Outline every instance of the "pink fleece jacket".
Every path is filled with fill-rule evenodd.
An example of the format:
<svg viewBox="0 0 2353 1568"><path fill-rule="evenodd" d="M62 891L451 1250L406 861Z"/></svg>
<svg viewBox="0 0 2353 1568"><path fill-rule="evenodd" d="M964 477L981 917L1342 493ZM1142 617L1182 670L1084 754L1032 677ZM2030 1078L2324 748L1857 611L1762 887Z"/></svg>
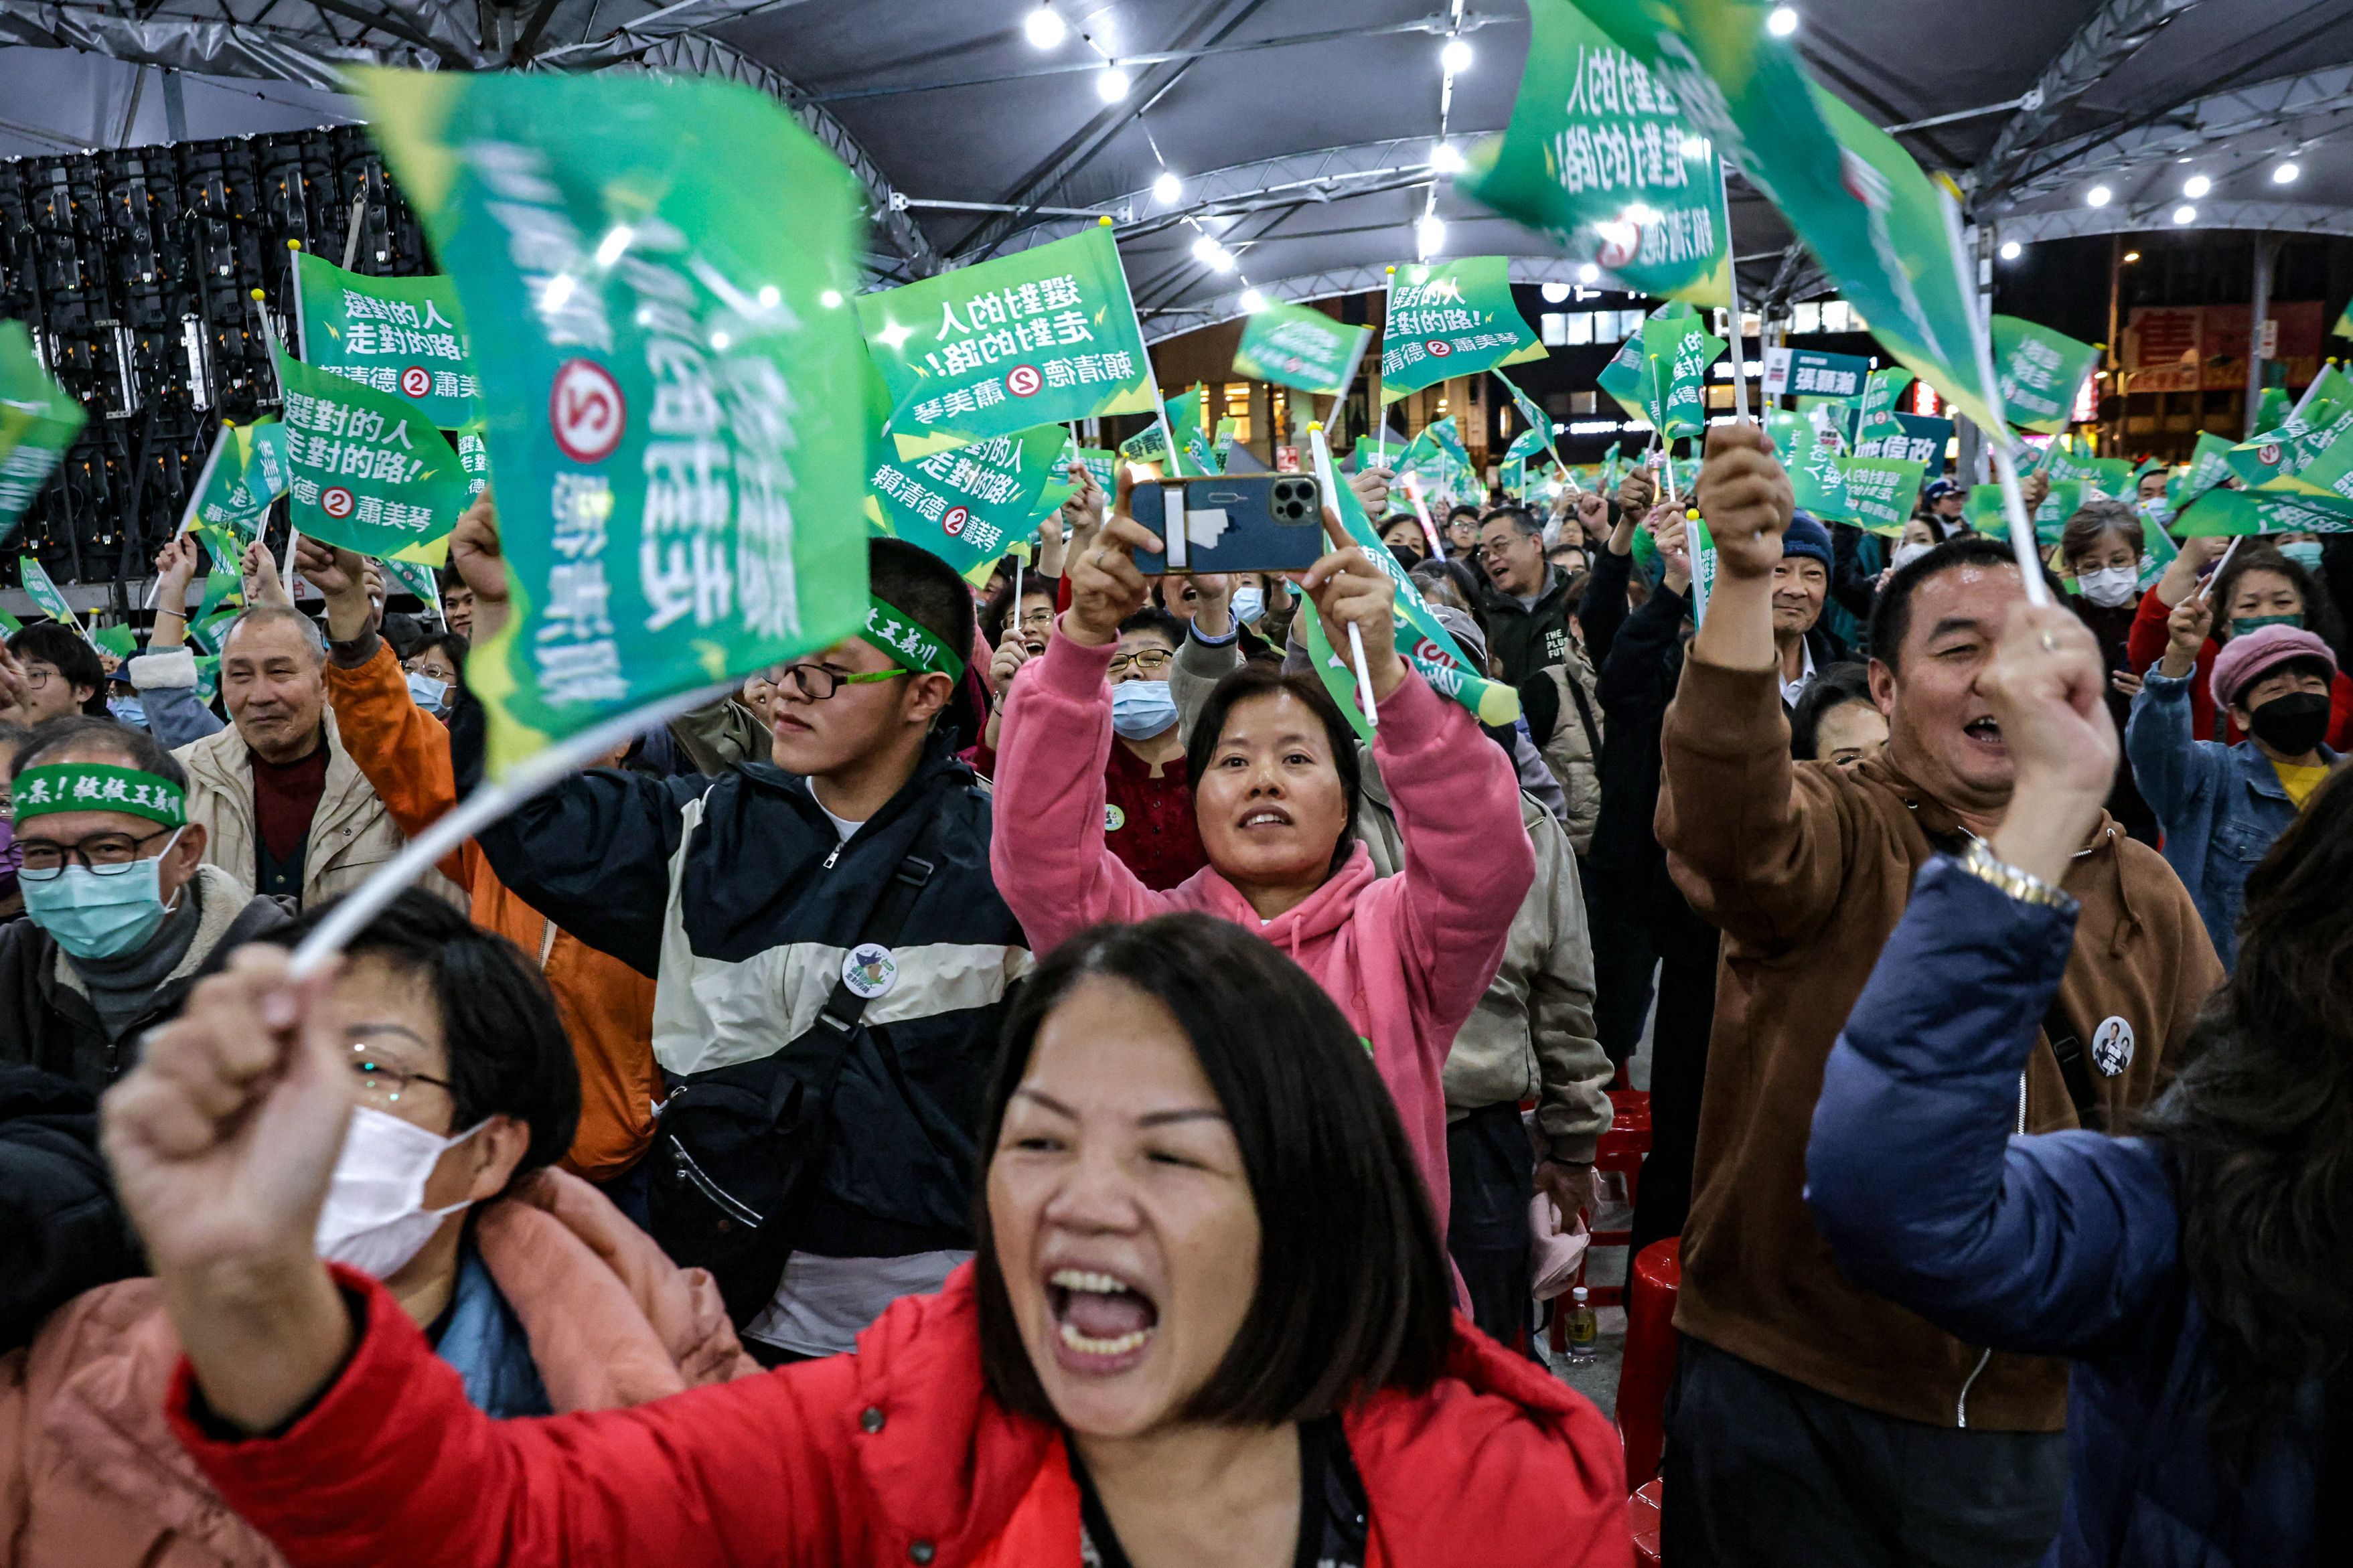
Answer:
<svg viewBox="0 0 2353 1568"><path fill-rule="evenodd" d="M1363 846L1303 904L1266 923L1213 865L1166 892L1146 889L1104 845L1104 763L1113 736L1106 672L1114 647L1087 647L1057 634L1045 655L1015 683L1002 719L993 816L991 866L999 891L1040 954L1094 922L1135 921L1175 910L1205 911L1261 933L1303 967L1335 1000L1370 1048L1416 1151L1442 1229L1450 1208L1442 1066L1453 1038L1496 973L1513 919L1535 878L1535 864L1510 762L1464 711L1412 674L1380 705L1374 752L1391 795L1405 847L1402 873L1378 880Z"/></svg>

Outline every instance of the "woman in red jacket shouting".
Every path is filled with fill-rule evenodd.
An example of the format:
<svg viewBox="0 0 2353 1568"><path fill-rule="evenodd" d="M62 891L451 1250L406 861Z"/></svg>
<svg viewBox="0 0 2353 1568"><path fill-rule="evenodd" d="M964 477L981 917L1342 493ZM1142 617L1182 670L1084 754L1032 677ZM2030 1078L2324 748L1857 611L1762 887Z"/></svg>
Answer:
<svg viewBox="0 0 2353 1568"><path fill-rule="evenodd" d="M1016 1005L980 1123L985 1170L975 1257L938 1296L901 1300L863 1336L856 1352L620 1411L502 1423L480 1415L380 1287L314 1258L310 1240L348 1109L334 1041L304 1024L319 984L289 981L282 954L247 950L148 1042L142 1065L107 1101L106 1144L187 1354L170 1399L174 1428L222 1494L295 1563L1040 1565L1630 1564L1619 1444L1597 1411L1450 1313L1448 1267L1409 1145L1379 1077L1334 1002L1278 950L1226 921L1184 913L1080 933L1047 959Z"/></svg>

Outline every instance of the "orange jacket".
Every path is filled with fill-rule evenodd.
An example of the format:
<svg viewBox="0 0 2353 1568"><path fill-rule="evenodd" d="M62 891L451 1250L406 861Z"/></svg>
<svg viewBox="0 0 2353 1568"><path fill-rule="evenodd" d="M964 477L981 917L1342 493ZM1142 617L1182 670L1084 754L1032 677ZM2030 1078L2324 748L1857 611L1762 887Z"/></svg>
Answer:
<svg viewBox="0 0 2353 1568"><path fill-rule="evenodd" d="M510 939L540 962L575 1053L581 1080L582 1115L565 1167L595 1181L620 1174L641 1156L653 1136L652 1105L661 1093L650 1040L655 981L565 932L502 884L475 843L470 840L439 862L440 869L470 893L472 921ZM448 733L441 722L417 709L390 647L380 641L372 658L355 668L327 663L327 685L343 744L404 834L413 837L455 805L457 798Z"/></svg>

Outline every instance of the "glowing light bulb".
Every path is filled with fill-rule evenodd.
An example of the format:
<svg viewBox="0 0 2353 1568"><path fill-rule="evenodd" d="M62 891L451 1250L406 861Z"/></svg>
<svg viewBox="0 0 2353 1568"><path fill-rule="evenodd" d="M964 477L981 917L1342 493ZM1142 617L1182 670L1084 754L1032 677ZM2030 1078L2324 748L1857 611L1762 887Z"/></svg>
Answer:
<svg viewBox="0 0 2353 1568"><path fill-rule="evenodd" d="M1244 289L1240 298L1240 308L1246 312L1256 313L1266 309L1269 302L1261 291L1254 287Z"/></svg>
<svg viewBox="0 0 2353 1568"><path fill-rule="evenodd" d="M1099 97L1106 102L1116 102L1125 99L1132 88L1132 79L1127 72L1114 65L1108 65L1097 75L1096 85Z"/></svg>
<svg viewBox="0 0 2353 1568"><path fill-rule="evenodd" d="M1155 179L1152 187L1154 198L1165 205L1173 205L1180 199L1182 193L1182 183L1173 173L1163 170Z"/></svg>
<svg viewBox="0 0 2353 1568"><path fill-rule="evenodd" d="M1067 36L1068 25L1049 5L1040 4L1025 16L1023 25L1026 37L1032 46L1041 49L1050 49L1060 44Z"/></svg>
<svg viewBox="0 0 2353 1568"><path fill-rule="evenodd" d="M2093 186L2086 194L2085 199L2088 205L2095 208L2106 206L2113 200L2113 190L2105 184Z"/></svg>
<svg viewBox="0 0 2353 1568"><path fill-rule="evenodd" d="M2203 197L2211 188L2211 180L2208 177L2201 174L2191 176L2183 183L2183 195L2194 201Z"/></svg>
<svg viewBox="0 0 2353 1568"><path fill-rule="evenodd" d="M1558 304L1567 301L1572 289L1568 284L1557 282L1546 282L1541 286L1540 293L1546 303Z"/></svg>
<svg viewBox="0 0 2353 1568"><path fill-rule="evenodd" d="M1784 5L1776 7L1768 16L1767 26L1769 33L1778 37L1788 37L1797 31L1799 21L1799 15L1793 6Z"/></svg>
<svg viewBox="0 0 2353 1568"><path fill-rule="evenodd" d="M2022 252L2022 247L2018 241L2005 241L2000 245L1999 254L2003 260L2016 260Z"/></svg>
<svg viewBox="0 0 2353 1568"><path fill-rule="evenodd" d="M2185 204L2173 210L2172 220L2177 226L2185 226L2194 222L2197 216L2197 208L2193 205Z"/></svg>
<svg viewBox="0 0 2353 1568"><path fill-rule="evenodd" d="M1435 172L1447 174L1460 174L1466 166L1466 161L1461 151L1451 143L1441 142L1433 147L1430 162L1431 169Z"/></svg>
<svg viewBox="0 0 2353 1568"><path fill-rule="evenodd" d="M2300 166L2293 161L2284 161L2273 168L2271 178L2274 184L2286 184L2294 183L2300 175Z"/></svg>
<svg viewBox="0 0 2353 1568"><path fill-rule="evenodd" d="M1456 37L1448 39L1441 48L1440 62L1443 69L1450 74L1460 74L1470 70L1474 59L1472 47L1465 39Z"/></svg>

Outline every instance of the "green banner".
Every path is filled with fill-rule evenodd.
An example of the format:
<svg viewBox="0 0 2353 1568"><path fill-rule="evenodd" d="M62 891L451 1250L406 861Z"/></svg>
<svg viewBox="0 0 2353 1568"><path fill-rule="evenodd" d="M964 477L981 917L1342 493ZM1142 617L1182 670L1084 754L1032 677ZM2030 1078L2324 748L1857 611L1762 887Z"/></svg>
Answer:
<svg viewBox="0 0 2353 1568"><path fill-rule="evenodd" d="M295 252L297 349L303 362L408 402L437 427L454 429L473 418L480 390L454 286L447 276L372 277L350 272L304 250Z"/></svg>
<svg viewBox="0 0 2353 1568"><path fill-rule="evenodd" d="M865 516L883 531L919 545L947 562L961 575L985 577L1014 545L1027 542L1041 509L1041 494L1068 441L1061 426L1049 426L909 460L881 458L869 479Z"/></svg>
<svg viewBox="0 0 2353 1568"><path fill-rule="evenodd" d="M890 431L902 458L911 458L1050 423L1153 409L1155 398L1152 371L1108 219L1077 236L855 300L870 351L892 400Z"/></svg>
<svg viewBox="0 0 2353 1568"><path fill-rule="evenodd" d="M83 407L51 379L37 359L28 330L19 321L0 321L0 541L11 534L87 420Z"/></svg>
<svg viewBox="0 0 2353 1568"><path fill-rule="evenodd" d="M38 560L30 556L20 556L19 561L21 584L35 605L51 619L79 631L83 629L78 616Z"/></svg>
<svg viewBox="0 0 2353 1568"><path fill-rule="evenodd" d="M1615 44L1569 0L1529 0L1531 33L1527 58L1508 127L1475 146L1454 188L1567 247L1573 257L1603 268L1629 291L1717 307L1730 300L1729 232L1718 161L1668 86Z"/></svg>
<svg viewBox="0 0 2353 1568"><path fill-rule="evenodd" d="M1554 462L1563 466L1556 440L1557 432L1553 419L1507 377L1498 372L1493 373L1510 395L1516 411L1527 428L1527 433L1535 436L1543 450L1549 453Z"/></svg>
<svg viewBox="0 0 2353 1568"><path fill-rule="evenodd" d="M1845 478L1849 460L1832 448L1813 441L1801 447L1788 471L1795 507L1825 522L1852 521L1852 511Z"/></svg>
<svg viewBox="0 0 2353 1568"><path fill-rule="evenodd" d="M2284 498L2276 499L2233 489L2219 488L2207 491L2178 516L2174 531L2183 537L2253 535L2304 531L2333 533L2353 531L2353 521L2317 510Z"/></svg>
<svg viewBox="0 0 2353 1568"><path fill-rule="evenodd" d="M2144 592L2155 584L2165 569L2179 554L2179 548L2166 529L2172 513L2161 499L2141 503L2138 509L2142 519L2144 554L2138 585Z"/></svg>
<svg viewBox="0 0 2353 1568"><path fill-rule="evenodd" d="M2012 423L2024 429L2054 434L2066 428L2084 380L2092 373L2101 353L2099 348L2014 316L1997 314L1991 317L1991 343L2000 395Z"/></svg>
<svg viewBox="0 0 2353 1568"><path fill-rule="evenodd" d="M216 441L205 482L196 499L193 521L249 540L259 532L271 505L290 489L291 475L288 458L288 430L280 421L270 420L242 426L225 426Z"/></svg>
<svg viewBox="0 0 2353 1568"><path fill-rule="evenodd" d="M1418 586L1382 542L1354 491L1339 480L1321 428L1310 429L1314 467L1327 499L1348 536L1396 584L1394 616L1397 650L1437 691L1453 700L1490 725L1509 724L1521 715L1517 690L1484 677L1430 611ZM1354 695L1340 702L1344 712L1354 710Z"/></svg>
<svg viewBox="0 0 2353 1568"><path fill-rule="evenodd" d="M1845 460L1843 467L1850 521L1870 531L1890 537L1900 537L1914 510L1923 481L1924 466L1910 460L1859 458Z"/></svg>
<svg viewBox="0 0 2353 1568"><path fill-rule="evenodd" d="M1658 385L1646 353L1644 332L1630 333L1599 373L1596 382L1600 390L1614 400L1630 419L1658 428L1663 422L1663 412L1659 404Z"/></svg>
<svg viewBox="0 0 2353 1568"><path fill-rule="evenodd" d="M1528 331L1512 295L1506 258L1497 256L1404 265L1390 274L1381 347L1380 379L1384 405L1449 377L1468 375L1544 355L1545 351Z"/></svg>
<svg viewBox="0 0 2353 1568"><path fill-rule="evenodd" d="M613 75L363 72L353 73L369 126L456 283L482 362L499 367L482 395L513 614L497 638L472 650L467 676L491 717L491 765L498 775L555 738L837 642L866 625L864 357L848 300L857 288L860 196L852 177L777 102L727 82Z"/></svg>
<svg viewBox="0 0 2353 1568"><path fill-rule="evenodd" d="M1668 439L1703 434L1706 421L1705 391L1706 372L1726 347L1725 341L1710 335L1696 314L1677 320L1662 320L1655 316L1644 323L1642 336L1644 357L1650 362L1659 390L1659 404L1662 418L1658 426Z"/></svg>
<svg viewBox="0 0 2353 1568"><path fill-rule="evenodd" d="M2353 514L2353 490L2347 489L2348 473L2353 473L2353 405L2342 405L2316 396L2304 415L2290 415L2280 426L2229 448L2225 460L2232 473L2250 489L2295 499L2325 510Z"/></svg>
<svg viewBox="0 0 2353 1568"><path fill-rule="evenodd" d="M1668 86L1699 130L1778 207L1883 345L1987 430L2002 428L1980 324L1976 321L1974 279L1965 278L1957 252L1957 220L1947 199L1894 139L1810 80L1790 39L1767 33L1768 6L1755 0L1584 0L1587 13Z"/></svg>
<svg viewBox="0 0 2353 1568"><path fill-rule="evenodd" d="M1118 455L1111 450L1080 447L1077 452L1077 460L1084 466L1090 475L1107 498L1115 494Z"/></svg>
<svg viewBox="0 0 2353 1568"><path fill-rule="evenodd" d="M1893 427L1883 427L1881 434L1857 442L1855 455L1862 458L1896 459L1916 462L1932 472L1942 473L1947 447L1956 428L1952 420L1898 413L1892 415Z"/></svg>
<svg viewBox="0 0 2353 1568"><path fill-rule="evenodd" d="M94 647L121 659L130 658L136 654L138 647L137 635L134 628L127 624L101 626L88 634Z"/></svg>
<svg viewBox="0 0 2353 1568"><path fill-rule="evenodd" d="M1319 310L1272 300L1248 318L1232 363L1236 375L1274 383L1317 395L1344 395L1372 333L1368 326L1346 326Z"/></svg>
<svg viewBox="0 0 2353 1568"><path fill-rule="evenodd" d="M438 603L438 587L432 569L418 563L393 558L379 558L379 564L392 585L413 595L428 607Z"/></svg>
<svg viewBox="0 0 2353 1568"><path fill-rule="evenodd" d="M1855 435L1856 450L1860 453L1864 442L1880 442L1902 433L1894 410L1895 400L1915 378L1909 371L1892 367L1871 373L1862 390Z"/></svg>
<svg viewBox="0 0 2353 1568"><path fill-rule="evenodd" d="M276 360L284 402L285 444L293 527L303 534L367 555L386 554L443 537L452 530L469 500L457 454L413 406L366 385L280 355Z"/></svg>

